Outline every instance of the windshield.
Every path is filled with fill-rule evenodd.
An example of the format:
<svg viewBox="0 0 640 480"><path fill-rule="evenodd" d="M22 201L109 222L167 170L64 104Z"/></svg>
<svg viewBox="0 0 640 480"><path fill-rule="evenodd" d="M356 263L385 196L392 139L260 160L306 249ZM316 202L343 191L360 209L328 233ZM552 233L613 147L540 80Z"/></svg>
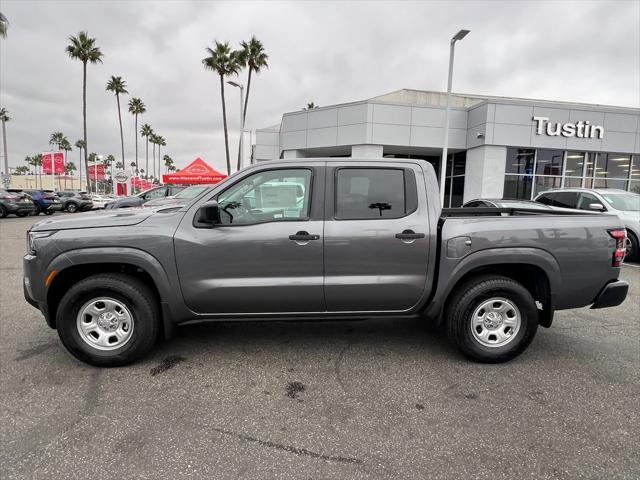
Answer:
<svg viewBox="0 0 640 480"><path fill-rule="evenodd" d="M605 194L601 193L602 196L614 209L624 211L640 211L640 195L632 193L614 193L616 194L607 193Z"/></svg>
<svg viewBox="0 0 640 480"><path fill-rule="evenodd" d="M205 186L192 186L187 188L176 194L173 198L180 199L192 199L194 198L203 192L209 187Z"/></svg>

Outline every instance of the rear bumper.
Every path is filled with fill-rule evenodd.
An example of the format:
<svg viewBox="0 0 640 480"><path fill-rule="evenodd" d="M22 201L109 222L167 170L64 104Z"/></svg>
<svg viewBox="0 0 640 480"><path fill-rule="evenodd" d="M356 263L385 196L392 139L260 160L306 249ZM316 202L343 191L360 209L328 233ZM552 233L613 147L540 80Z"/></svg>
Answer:
<svg viewBox="0 0 640 480"><path fill-rule="evenodd" d="M31 213L36 210L36 206L33 204L8 203L7 203L3 203L8 213L13 214L27 213Z"/></svg>
<svg viewBox="0 0 640 480"><path fill-rule="evenodd" d="M626 281L618 280L619 281L614 281L606 285L597 296L591 308L594 309L612 307L620 305L626 298L628 291L629 285Z"/></svg>

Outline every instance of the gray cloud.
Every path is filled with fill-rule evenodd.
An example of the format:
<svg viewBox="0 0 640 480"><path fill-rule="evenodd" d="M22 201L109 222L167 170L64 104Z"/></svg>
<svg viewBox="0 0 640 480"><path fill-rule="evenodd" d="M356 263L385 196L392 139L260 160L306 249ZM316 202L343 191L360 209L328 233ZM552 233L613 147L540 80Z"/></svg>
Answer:
<svg viewBox="0 0 640 480"><path fill-rule="evenodd" d="M636 1L600 2L432 2L325 2L51 1L43 2L3 0L2 11L10 19L9 37L0 41L0 103L11 112L12 120L7 126L10 164L19 165L25 156L46 149L50 133L61 130L74 142L81 137L81 63L70 60L64 52L68 35L87 29L105 54L103 65L90 66L88 80L89 150L118 157L119 143L115 98L104 89L110 75L122 75L132 96L141 96L149 111L140 120L149 123L168 140L164 152L172 155L180 167L198 155L220 168L225 166L219 86L216 76L201 67L205 47L212 45L214 39L231 41L235 45L254 34L262 40L270 57L270 67L253 81L246 127L254 129L280 122L282 112L301 109L309 100L321 105L359 100L402 88L445 90L449 37L462 27L473 31L457 48L454 90L468 93L527 97L640 107L640 3ZM228 87L227 98L232 153L237 148L238 90ZM126 112L123 118L127 161L134 157L133 117ZM144 156L144 145L140 139L139 148ZM239 80L247 81L244 71Z"/></svg>

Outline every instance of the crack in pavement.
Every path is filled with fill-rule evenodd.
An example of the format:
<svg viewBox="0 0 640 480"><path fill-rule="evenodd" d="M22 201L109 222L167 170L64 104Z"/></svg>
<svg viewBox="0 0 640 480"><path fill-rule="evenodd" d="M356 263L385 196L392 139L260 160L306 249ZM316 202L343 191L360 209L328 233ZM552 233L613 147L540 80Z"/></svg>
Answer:
<svg viewBox="0 0 640 480"><path fill-rule="evenodd" d="M349 342L340 352L334 364L334 371L336 380L343 392L347 393L346 389L341 377L341 365L344 359L345 354L349 348L353 345L353 342Z"/></svg>
<svg viewBox="0 0 640 480"><path fill-rule="evenodd" d="M302 448L285 445L263 440L239 433L224 429L215 427L209 427L213 430L224 435L232 436L247 442L256 443L261 446L272 448L294 454L298 455L307 456L328 461L332 461L341 463L360 464L365 463L361 460L356 458L350 457L326 455Z"/></svg>

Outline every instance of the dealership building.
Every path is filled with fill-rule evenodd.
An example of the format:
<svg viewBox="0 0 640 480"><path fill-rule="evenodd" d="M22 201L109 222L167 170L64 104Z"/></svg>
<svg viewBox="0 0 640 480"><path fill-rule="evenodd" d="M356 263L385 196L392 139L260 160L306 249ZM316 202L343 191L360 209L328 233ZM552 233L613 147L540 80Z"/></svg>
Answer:
<svg viewBox="0 0 640 480"><path fill-rule="evenodd" d="M640 192L640 109L624 107L515 98L451 94L445 206L457 206L474 198L511 198L530 199L543 189L564 187L608 187ZM404 89L365 100L293 112L284 113L279 125L257 130L252 152L252 161L259 162L283 158L339 157L393 158L421 159L431 163L439 176L444 136L446 93Z"/></svg>

